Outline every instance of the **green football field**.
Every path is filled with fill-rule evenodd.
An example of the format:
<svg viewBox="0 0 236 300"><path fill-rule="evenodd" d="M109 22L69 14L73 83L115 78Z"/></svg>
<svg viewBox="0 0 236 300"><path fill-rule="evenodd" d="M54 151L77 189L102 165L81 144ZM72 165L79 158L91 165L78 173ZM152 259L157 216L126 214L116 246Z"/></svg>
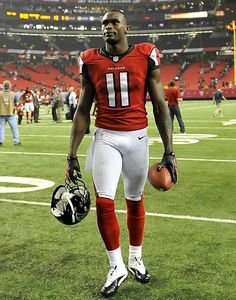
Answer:
<svg viewBox="0 0 236 300"><path fill-rule="evenodd" d="M150 283L143 285L135 281L130 274L113 299L148 300L236 300L236 101L231 100L223 103L223 118L213 118L214 107L211 101L184 101L181 107L182 114L186 127L186 134L181 136L176 122L174 140L179 169L179 182L168 192L160 192L153 189L147 181L145 190L146 221L143 254L145 264L152 276ZM96 224L95 203L91 178L91 174L83 171L83 178L92 194L92 208L88 216L79 224L71 227L62 225L51 215L50 208L51 195L57 184L63 184L71 124L70 120L60 124L52 122L51 114L47 114L41 106L40 124L26 124L24 119L20 129L22 146L14 147L9 126L7 127L5 144L0 149L0 300L60 300L84 300L101 299L100 290L105 281L108 270L107 257ZM121 183L116 195L116 207L121 228L121 244L125 263L128 256L128 237L126 225L125 203ZM153 119L151 106L148 102L149 124L150 164L161 159L163 148ZM79 158L82 170L84 169L86 150L93 137L86 134L80 149Z"/></svg>

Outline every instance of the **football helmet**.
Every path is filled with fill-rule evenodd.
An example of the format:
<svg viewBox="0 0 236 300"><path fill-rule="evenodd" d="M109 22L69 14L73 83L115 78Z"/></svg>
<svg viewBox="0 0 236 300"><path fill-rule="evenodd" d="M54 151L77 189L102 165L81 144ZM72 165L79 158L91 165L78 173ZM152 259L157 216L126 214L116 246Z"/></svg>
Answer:
<svg viewBox="0 0 236 300"><path fill-rule="evenodd" d="M52 195L51 206L51 213L55 216L57 220L66 225L74 225L82 221L87 215L89 213L91 201L90 200L90 194L85 185L83 181L77 178L76 183L66 180L65 185L61 185L57 186Z"/></svg>

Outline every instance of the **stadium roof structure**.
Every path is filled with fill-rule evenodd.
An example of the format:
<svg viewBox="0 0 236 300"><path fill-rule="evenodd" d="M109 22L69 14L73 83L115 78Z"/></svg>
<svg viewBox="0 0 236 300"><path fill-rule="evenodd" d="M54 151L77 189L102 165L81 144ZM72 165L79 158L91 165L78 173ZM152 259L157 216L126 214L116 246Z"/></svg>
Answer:
<svg viewBox="0 0 236 300"><path fill-rule="evenodd" d="M104 11L112 7L125 10L131 25L131 31L129 35L133 39L131 42L141 39L155 43L160 44L160 50L162 54L175 53L188 53L213 52L218 51L232 54L233 40L226 27L236 13L236 5L235 1L224 0L220 1L216 0L210 1L186 1L160 0L156 1L148 0L122 0L118 1L110 0L46 0L42 1L30 0L26 3L22 0L2 0L0 15L1 19L0 24L0 36L11 38L17 36L23 38L25 36L29 37L52 38L56 37L73 38L77 38L90 47L89 40L92 44L96 44L96 38L100 38L101 34L100 29L100 22ZM29 53L33 54L50 53L53 51L62 55L74 55L75 51L71 51L73 49L65 49L55 44L55 49L48 48L42 49L34 45L33 49L27 46L23 47L15 43L14 47L2 44L1 53ZM186 42L181 45L175 43L175 37L186 36ZM161 43L164 37L169 38L171 44L166 47L166 43ZM216 35L220 38L222 34L224 38L216 45L217 40ZM200 35L204 41L197 44Z"/></svg>

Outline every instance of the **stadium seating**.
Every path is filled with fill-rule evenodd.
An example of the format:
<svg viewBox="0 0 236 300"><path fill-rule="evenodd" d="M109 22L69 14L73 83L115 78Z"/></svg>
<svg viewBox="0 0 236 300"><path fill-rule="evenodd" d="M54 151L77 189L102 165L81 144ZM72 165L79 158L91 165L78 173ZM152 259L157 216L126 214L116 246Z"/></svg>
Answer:
<svg viewBox="0 0 236 300"><path fill-rule="evenodd" d="M203 80L206 84L205 88L211 87L212 80L216 78L217 81L220 81L220 72L224 69L225 65L225 62L221 62L217 64L216 63L213 69L211 69L209 64L204 67L201 63L194 63L189 65L189 66L182 76L182 79L188 87L190 89L199 89L199 81ZM204 73L201 73L201 69L202 69Z"/></svg>
<svg viewBox="0 0 236 300"><path fill-rule="evenodd" d="M63 73L51 65L50 64L32 65L29 62L19 69L19 66L15 64L4 64L4 71L0 71L0 80L2 81L7 78L11 80L13 84L19 89L24 89L27 87L33 88L35 85L39 88L45 88L50 89L55 86L59 86L63 89L67 89L71 86L77 87L79 84L79 82L73 79L68 75Z"/></svg>
<svg viewBox="0 0 236 300"><path fill-rule="evenodd" d="M211 88L215 81L221 86L232 84L233 80L233 73L232 66L233 56L225 58L219 57L227 51L233 51L233 33L225 28L235 17L235 5L231 0L219 1L215 0L211 1L153 1L149 0L141 1L82 1L70 0L66 1L56 0L59 4L55 6L55 1L40 1L30 0L26 3L22 0L4 1L4 5L0 3L0 7L5 17L0 19L1 54L0 63L0 81L8 78L13 81L17 88L22 88L35 86L49 88L56 86L66 89L70 86L76 87L79 83L78 65L76 61L80 52L86 49L96 47L100 48L104 45L100 31L102 15L106 12L109 7L124 10L131 25L131 31L128 36L130 44L146 42L154 43L161 52L161 81L166 87L169 82L177 77L180 79L179 84L183 90L195 90ZM184 17L183 19L175 18L176 15L186 12L205 12L209 13L207 18L198 18ZM46 20L41 20L40 13L53 17ZM27 13L24 18L20 18L18 13L23 10ZM210 60L214 61L214 68L210 68L209 64ZM15 14L7 14L7 11L15 11ZM40 15L33 15L34 11Z"/></svg>
<svg viewBox="0 0 236 300"><path fill-rule="evenodd" d="M232 80L234 77L234 67L232 66L227 73L223 76L221 80L223 85L232 85Z"/></svg>
<svg viewBox="0 0 236 300"><path fill-rule="evenodd" d="M160 71L161 69L161 80L164 86L168 85L170 82L170 81L174 80L179 71L181 67L181 65L179 64L161 64Z"/></svg>

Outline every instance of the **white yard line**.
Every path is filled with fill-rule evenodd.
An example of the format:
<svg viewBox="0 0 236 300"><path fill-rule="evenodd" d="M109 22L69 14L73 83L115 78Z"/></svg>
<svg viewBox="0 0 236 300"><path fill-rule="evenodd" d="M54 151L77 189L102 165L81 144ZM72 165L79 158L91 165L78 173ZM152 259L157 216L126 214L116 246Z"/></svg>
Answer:
<svg viewBox="0 0 236 300"><path fill-rule="evenodd" d="M31 137L38 138L36 137L48 138L52 138L52 135L40 134L21 134L21 137ZM212 140L223 141L225 140L232 141L236 140L236 138L223 138L217 137L219 138L213 137L209 139ZM217 127L212 127L212 129L230 129L228 130L236 129L236 125L235 127L223 127L215 128ZM59 138L70 138L70 135L54 135L54 137ZM206 129L206 127L189 127L187 128L196 129L198 128L202 129ZM92 138L92 136L91 134L83 136L86 138ZM148 136L149 139L156 138L157 136L156 137ZM174 136L178 137L178 134L174 134ZM183 136L187 138L189 136L186 134L186 136ZM206 138L204 138L204 140L209 140ZM157 127L152 127L155 128ZM181 133L180 135L182 135ZM192 135L194 135L193 133ZM10 135L9 136L10 138Z"/></svg>
<svg viewBox="0 0 236 300"><path fill-rule="evenodd" d="M201 221L210 222L219 223L236 224L236 220L230 219L213 218L203 217L199 217L187 215L183 215L165 214L149 212L146 212L146 216L156 217L167 218L178 219L196 221ZM50 203L42 202L36 202L20 200L4 199L0 199L0 202L10 203L23 204L30 205L45 206L49 207L50 205ZM125 210L116 210L117 213L125 214L128 212ZM92 207L91 210L95 211L97 209Z"/></svg>
<svg viewBox="0 0 236 300"><path fill-rule="evenodd" d="M203 130L207 130L207 132L217 130L234 130L236 129L236 125L232 126L228 126L220 127L210 126L212 127L206 126L208 127L204 126L186 126L186 129L195 129L199 130L199 129ZM151 129L155 129L158 128L154 125L149 125L148 128ZM176 127L176 131L180 130L178 128L178 127ZM185 123L187 123L186 120ZM177 124L175 125L177 126Z"/></svg>
<svg viewBox="0 0 236 300"><path fill-rule="evenodd" d="M11 151L0 151L1 154L5 154L20 155L30 155L49 156L62 156L66 157L68 155L65 153L50 153L44 152L46 153L34 152L23 152L17 151L19 152ZM213 162L232 163L236 163L236 160L228 159L230 160L223 159L219 159L201 158L184 158L178 157L178 160L181 161L194 161L209 162ZM158 160L162 158L163 157L150 156L150 160ZM86 154L80 154L77 156L82 157L86 157Z"/></svg>
<svg viewBox="0 0 236 300"><path fill-rule="evenodd" d="M178 156L177 160L180 161L191 161L208 162L214 162L231 163L236 163L236 160L230 160L220 159L216 159L200 158L179 158ZM157 160L162 158L160 157L154 157L150 156L150 160Z"/></svg>

